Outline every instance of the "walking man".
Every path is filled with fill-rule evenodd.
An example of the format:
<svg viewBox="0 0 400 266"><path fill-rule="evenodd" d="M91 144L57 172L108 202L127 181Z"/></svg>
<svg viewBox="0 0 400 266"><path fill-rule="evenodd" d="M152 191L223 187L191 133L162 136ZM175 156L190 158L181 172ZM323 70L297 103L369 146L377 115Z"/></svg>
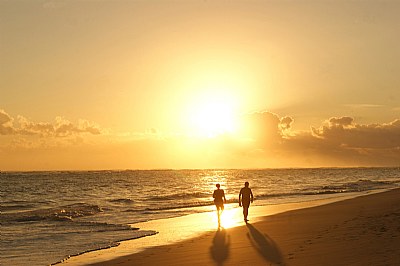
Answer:
<svg viewBox="0 0 400 266"><path fill-rule="evenodd" d="M254 199L253 194L250 188L249 187L249 182L245 182L245 186L242 188L241 189L239 195L239 206L243 206L243 210L244 220L246 223L250 220L247 219L248 215L248 210L251 202L252 204Z"/></svg>

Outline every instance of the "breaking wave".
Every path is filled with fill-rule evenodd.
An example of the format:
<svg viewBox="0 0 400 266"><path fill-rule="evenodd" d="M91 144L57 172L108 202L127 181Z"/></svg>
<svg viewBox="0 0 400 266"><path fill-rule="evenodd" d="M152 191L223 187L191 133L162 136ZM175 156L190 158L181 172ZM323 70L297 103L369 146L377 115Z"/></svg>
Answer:
<svg viewBox="0 0 400 266"><path fill-rule="evenodd" d="M12 213L5 213L0 216L2 222L19 222L40 221L45 220L62 221L71 220L75 218L89 216L102 212L102 210L99 206L83 203L76 203L72 204L58 207L29 211L25 211Z"/></svg>

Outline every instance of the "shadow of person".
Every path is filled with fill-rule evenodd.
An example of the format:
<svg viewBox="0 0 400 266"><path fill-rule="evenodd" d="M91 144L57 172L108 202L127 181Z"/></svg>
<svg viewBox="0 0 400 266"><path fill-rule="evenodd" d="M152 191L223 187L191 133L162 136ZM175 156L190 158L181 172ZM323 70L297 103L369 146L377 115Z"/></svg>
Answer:
<svg viewBox="0 0 400 266"><path fill-rule="evenodd" d="M265 234L263 234L259 231L252 225L248 223L246 225L249 231L247 235L249 238L253 246L267 262L280 265L285 265L284 262L283 257L278 247L274 241L269 237Z"/></svg>
<svg viewBox="0 0 400 266"><path fill-rule="evenodd" d="M227 236L226 230L223 228L219 228L216 233L214 237L212 242L212 246L210 248L210 254L212 258L216 263L217 265L221 266L228 257L229 255L229 251L230 239L228 234Z"/></svg>

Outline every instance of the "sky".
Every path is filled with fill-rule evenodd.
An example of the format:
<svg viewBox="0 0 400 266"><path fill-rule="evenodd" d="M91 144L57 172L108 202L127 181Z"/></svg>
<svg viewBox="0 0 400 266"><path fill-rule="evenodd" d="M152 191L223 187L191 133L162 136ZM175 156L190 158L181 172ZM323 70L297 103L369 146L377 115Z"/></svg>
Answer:
<svg viewBox="0 0 400 266"><path fill-rule="evenodd" d="M400 1L111 1L14 1L0 0L0 171L59 170L234 168L400 166L400 19Z"/></svg>

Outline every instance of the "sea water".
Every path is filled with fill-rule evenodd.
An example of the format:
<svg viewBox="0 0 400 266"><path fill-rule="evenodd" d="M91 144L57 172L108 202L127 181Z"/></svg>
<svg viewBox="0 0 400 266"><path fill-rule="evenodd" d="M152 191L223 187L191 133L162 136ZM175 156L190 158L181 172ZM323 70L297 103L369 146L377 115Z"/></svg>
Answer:
<svg viewBox="0 0 400 266"><path fill-rule="evenodd" d="M0 265L48 265L63 261L69 257L91 251L114 246L124 240L150 236L157 233L157 227L150 231L134 228L128 225L145 221L180 216L192 213L214 210L212 195L216 183L220 183L229 203L237 203L238 193L245 181L249 182L255 196L254 204L259 205L297 202L341 195L348 193L400 187L400 168L318 168L316 169L273 169L251 170L162 170L86 171L18 172L0 172L0 220L1 228L0 251Z"/></svg>

